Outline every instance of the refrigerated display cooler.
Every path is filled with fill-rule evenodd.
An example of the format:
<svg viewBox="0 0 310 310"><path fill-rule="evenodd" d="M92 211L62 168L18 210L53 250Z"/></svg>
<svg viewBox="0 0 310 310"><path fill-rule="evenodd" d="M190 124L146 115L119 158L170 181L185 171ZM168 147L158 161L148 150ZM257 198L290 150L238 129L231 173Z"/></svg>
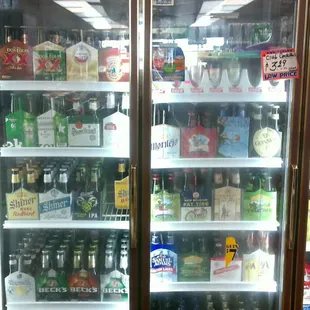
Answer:
<svg viewBox="0 0 310 310"><path fill-rule="evenodd" d="M307 100L304 93L307 70L307 1L234 0L212 1L191 0L105 1L60 0L16 1L2 0L0 4L0 73L1 133L0 137L1 199L1 284L3 309L157 309L258 310L293 309L297 301L295 297L299 235L302 231L300 207L304 194L305 166L302 156L305 149ZM266 63L268 56L275 61Z"/></svg>

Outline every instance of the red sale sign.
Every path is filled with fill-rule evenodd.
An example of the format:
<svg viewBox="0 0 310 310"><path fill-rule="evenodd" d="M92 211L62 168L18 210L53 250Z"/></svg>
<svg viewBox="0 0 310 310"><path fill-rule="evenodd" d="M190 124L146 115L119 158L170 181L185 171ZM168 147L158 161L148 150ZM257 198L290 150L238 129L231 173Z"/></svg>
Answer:
<svg viewBox="0 0 310 310"><path fill-rule="evenodd" d="M261 60L262 72L263 80L273 80L286 79L299 78L299 68L296 55L295 49L291 48L285 49L280 49L264 51L261 52Z"/></svg>

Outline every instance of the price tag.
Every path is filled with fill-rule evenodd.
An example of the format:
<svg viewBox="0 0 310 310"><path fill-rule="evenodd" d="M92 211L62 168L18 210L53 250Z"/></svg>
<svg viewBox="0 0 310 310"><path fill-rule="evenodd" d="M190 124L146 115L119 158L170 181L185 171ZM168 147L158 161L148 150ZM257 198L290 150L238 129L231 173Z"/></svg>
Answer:
<svg viewBox="0 0 310 310"><path fill-rule="evenodd" d="M261 60L263 80L273 80L286 79L299 78L299 68L296 55L295 49L291 48L286 49L279 49L275 50L261 51Z"/></svg>

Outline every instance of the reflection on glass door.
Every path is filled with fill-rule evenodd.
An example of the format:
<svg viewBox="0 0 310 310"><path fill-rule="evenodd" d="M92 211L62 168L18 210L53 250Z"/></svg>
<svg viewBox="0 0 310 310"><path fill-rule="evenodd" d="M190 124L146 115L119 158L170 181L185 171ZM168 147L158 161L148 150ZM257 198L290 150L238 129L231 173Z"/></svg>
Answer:
<svg viewBox="0 0 310 310"><path fill-rule="evenodd" d="M5 294L3 302L9 310L25 308L30 309L111 309L127 309L129 304L129 171L130 118L131 114L129 88L129 11L128 2L57 1L1 1L0 12L3 18L0 24L1 43L0 52L1 124L1 193L4 204L2 209L3 241L2 277Z"/></svg>
<svg viewBox="0 0 310 310"><path fill-rule="evenodd" d="M152 77L153 81L151 149L152 184L150 202L151 210L150 272L151 309L206 309L210 310L281 309L281 293L283 286L284 227L283 222L287 212L284 200L286 192L287 171L282 162L286 159L290 140L289 130L291 102L287 101L289 88L285 87L285 81L262 81L260 51L292 46L294 11L294 3L279 1L184 1L153 1Z"/></svg>

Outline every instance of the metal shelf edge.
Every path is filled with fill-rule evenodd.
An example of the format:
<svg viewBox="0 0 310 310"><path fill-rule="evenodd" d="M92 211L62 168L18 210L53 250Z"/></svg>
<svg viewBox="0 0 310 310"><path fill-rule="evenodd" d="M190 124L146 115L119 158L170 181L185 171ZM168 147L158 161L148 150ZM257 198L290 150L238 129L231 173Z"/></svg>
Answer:
<svg viewBox="0 0 310 310"><path fill-rule="evenodd" d="M151 230L156 232L161 231L219 231L217 230L226 231L243 231L241 230L250 231L254 230L271 231L276 231L279 226L279 223L275 221L222 221L216 221L202 222L194 221L192 222L178 221L176 222L153 222L151 225Z"/></svg>
<svg viewBox="0 0 310 310"><path fill-rule="evenodd" d="M157 285L151 285L151 292L174 292L193 291L197 292L198 291L235 291L242 292L240 291L249 292L276 292L277 288L277 283L274 281L268 285L260 283L235 282L185 282L165 283L161 283Z"/></svg>
<svg viewBox="0 0 310 310"><path fill-rule="evenodd" d="M57 220L49 221L31 220L27 221L27 220L22 221L8 220L4 222L3 227L5 229L56 229L54 228L61 229L125 229L125 230L129 229L129 221L112 221L111 222L107 221L65 221Z"/></svg>

